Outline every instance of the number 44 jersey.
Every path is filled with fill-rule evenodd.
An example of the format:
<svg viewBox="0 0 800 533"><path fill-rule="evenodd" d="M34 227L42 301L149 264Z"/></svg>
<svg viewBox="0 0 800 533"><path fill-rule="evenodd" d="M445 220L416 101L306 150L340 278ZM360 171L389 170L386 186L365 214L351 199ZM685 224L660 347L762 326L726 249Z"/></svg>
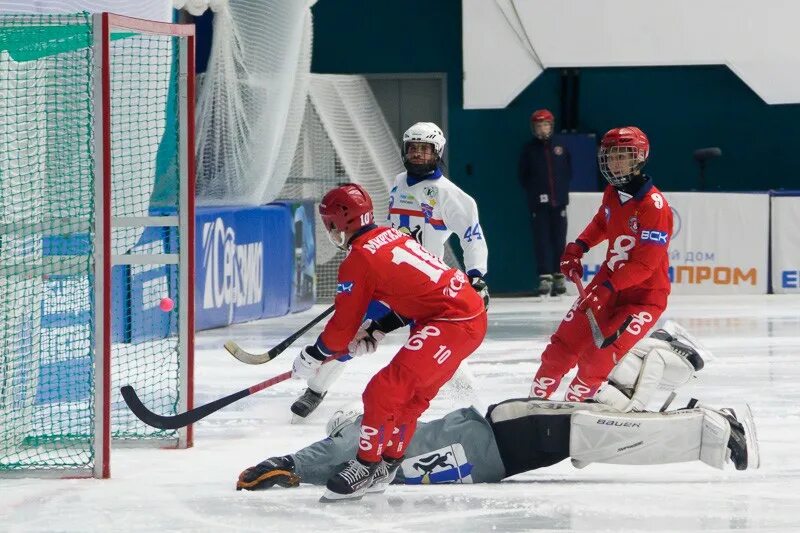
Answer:
<svg viewBox="0 0 800 533"><path fill-rule="evenodd" d="M371 300L380 300L398 314L421 324L435 320L454 321L469 320L485 312L483 300L471 286L467 277L463 272L448 266L407 235L394 228L376 227L356 236L351 242L349 252L339 268L334 314L320 336L320 340L329 353L343 351L356 334Z"/></svg>
<svg viewBox="0 0 800 533"><path fill-rule="evenodd" d="M648 179L635 196L626 195L610 185L605 189L601 206L591 221L578 238L590 248L607 239L608 248L604 265L605 274L617 292L627 289L670 292L668 247L673 228L673 218L671 209L664 196Z"/></svg>
<svg viewBox="0 0 800 533"><path fill-rule="evenodd" d="M483 276L487 275L488 249L478 217L478 209L475 200L437 170L434 174L421 180L410 177L405 172L398 175L390 193L389 222L395 228L411 236L437 257L443 258L445 241L454 233L458 235L463 252L465 271L472 276Z"/></svg>

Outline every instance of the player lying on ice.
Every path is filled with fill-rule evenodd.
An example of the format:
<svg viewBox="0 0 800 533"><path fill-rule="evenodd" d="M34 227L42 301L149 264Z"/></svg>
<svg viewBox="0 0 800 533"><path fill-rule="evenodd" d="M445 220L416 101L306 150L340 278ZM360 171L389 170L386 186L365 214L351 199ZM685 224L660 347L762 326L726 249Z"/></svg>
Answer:
<svg viewBox="0 0 800 533"><path fill-rule="evenodd" d="M483 417L473 407L456 410L439 419L419 425L393 482L409 484L446 483L486 483L497 482L519 473L552 465L570 457L575 466L581 468L591 463L649 465L699 460L720 470L731 461L737 470L759 468L759 456L755 430L750 409L713 409L698 406L666 412L641 412L657 393L671 392L690 381L708 355L679 325L667 323L665 327L639 342L614 369L595 399L605 403L556 402L537 399L511 399L492 406ZM241 472L236 489L259 490L274 486L293 487L302 482L323 486L340 464L352 458L358 448L359 430L358 411L336 411L327 428L329 436L292 454L268 459Z"/></svg>

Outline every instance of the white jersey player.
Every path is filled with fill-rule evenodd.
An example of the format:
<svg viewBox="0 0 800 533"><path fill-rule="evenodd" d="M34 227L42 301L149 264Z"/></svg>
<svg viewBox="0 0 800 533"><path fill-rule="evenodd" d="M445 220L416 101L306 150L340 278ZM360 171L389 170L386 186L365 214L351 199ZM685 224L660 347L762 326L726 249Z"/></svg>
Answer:
<svg viewBox="0 0 800 533"><path fill-rule="evenodd" d="M474 199L443 175L440 164L446 140L441 130L435 123L419 122L410 127L403 135L403 161L407 171L399 174L390 193L389 221L392 226L414 237L425 249L439 257L443 258L445 242L454 233L458 235L463 252L465 270L474 288L483 296L488 305L488 292L483 278L488 270L488 249L479 220L477 205Z"/></svg>
<svg viewBox="0 0 800 533"><path fill-rule="evenodd" d="M435 123L421 122L413 125L403 135L402 158L407 171L398 175L390 193L388 222L397 229L412 236L427 250L442 259L444 253L444 244L451 234L458 233L464 254L465 270L472 286L482 297L487 307L489 300L488 289L484 277L487 271L488 250L478 216L477 204L472 198L441 173L440 164L446 140L441 130ZM348 357L324 365L308 381L308 389L290 406L296 421L306 417L318 407L330 387L341 374ZM365 345L369 344L370 351L374 351L377 341L387 333L406 324L402 317L390 313L379 320L367 322L352 350L352 355L359 355L366 350Z"/></svg>

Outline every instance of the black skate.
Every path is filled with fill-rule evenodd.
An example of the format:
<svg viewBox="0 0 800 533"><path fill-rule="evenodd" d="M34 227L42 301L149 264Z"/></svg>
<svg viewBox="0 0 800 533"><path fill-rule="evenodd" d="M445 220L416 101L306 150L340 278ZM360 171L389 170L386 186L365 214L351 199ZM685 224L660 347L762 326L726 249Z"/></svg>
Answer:
<svg viewBox="0 0 800 533"><path fill-rule="evenodd" d="M291 406L291 412L298 416L298 417L305 418L315 410L326 396L327 392L320 394L309 388L307 388L304 392Z"/></svg>
<svg viewBox="0 0 800 533"><path fill-rule="evenodd" d="M539 285L536 291L536 295L543 297L549 295L552 289L553 283L553 276L549 274L539 275Z"/></svg>
<svg viewBox="0 0 800 533"><path fill-rule="evenodd" d="M553 274L553 282L552 287L550 292L550 296L553 297L560 296L566 293L565 277L562 273Z"/></svg>
<svg viewBox="0 0 800 533"><path fill-rule="evenodd" d="M368 493L383 493L393 481L400 466L404 458L394 459L390 458L388 459L384 458L379 464L374 474L373 482L367 490Z"/></svg>
<svg viewBox="0 0 800 533"><path fill-rule="evenodd" d="M326 487L326 491L320 499L320 502L327 503L349 500L354 500L361 499L372 484L376 471L381 463L363 463L357 459L352 459L341 470L327 481Z"/></svg>
<svg viewBox="0 0 800 533"><path fill-rule="evenodd" d="M672 351L683 357L694 367L695 371L703 370L705 362L698 350L692 346L679 340L663 328L651 332L650 337L665 341L669 343Z"/></svg>
<svg viewBox="0 0 800 533"><path fill-rule="evenodd" d="M294 462L291 456L286 456L269 458L255 466L248 468L241 473L237 482L236 490L264 490L276 485L288 488L298 486L300 482L300 478L294 473Z"/></svg>
<svg viewBox="0 0 800 533"><path fill-rule="evenodd" d="M676 340L669 332L664 329L660 328L650 333L650 337L669 342Z"/></svg>
<svg viewBox="0 0 800 533"><path fill-rule="evenodd" d="M728 444L731 454L731 459L737 470L756 469L760 467L760 458L756 432L754 423L749 405L745 405L743 409L738 409L738 412L731 408L724 408L717 411L729 421L731 429L731 434Z"/></svg>

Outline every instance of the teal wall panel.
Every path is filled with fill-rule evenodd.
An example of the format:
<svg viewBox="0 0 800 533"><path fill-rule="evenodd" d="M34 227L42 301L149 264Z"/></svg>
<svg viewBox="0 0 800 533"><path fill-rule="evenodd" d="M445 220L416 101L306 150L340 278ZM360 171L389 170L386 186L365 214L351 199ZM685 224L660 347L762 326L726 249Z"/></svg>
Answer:
<svg viewBox="0 0 800 533"><path fill-rule="evenodd" d="M449 176L477 200L490 249L489 285L494 293L526 292L534 288L534 260L525 204L516 180L516 163L520 148L529 136L528 115L536 108L547 107L557 113L559 109L560 72L548 69L503 110L463 110L460 0L384 0L368 2L361 0L319 0L314 7L314 41L312 71L323 73L390 73L443 72L447 73ZM695 189L699 173L691 151L704 146L720 146L724 156L710 163L706 174L709 188L731 190L800 189L800 159L797 155L800 142L800 105L768 106L725 66L614 68L580 69L580 131L601 133L617 125L636 124L648 133L652 143L651 156L647 169L665 191Z"/></svg>

